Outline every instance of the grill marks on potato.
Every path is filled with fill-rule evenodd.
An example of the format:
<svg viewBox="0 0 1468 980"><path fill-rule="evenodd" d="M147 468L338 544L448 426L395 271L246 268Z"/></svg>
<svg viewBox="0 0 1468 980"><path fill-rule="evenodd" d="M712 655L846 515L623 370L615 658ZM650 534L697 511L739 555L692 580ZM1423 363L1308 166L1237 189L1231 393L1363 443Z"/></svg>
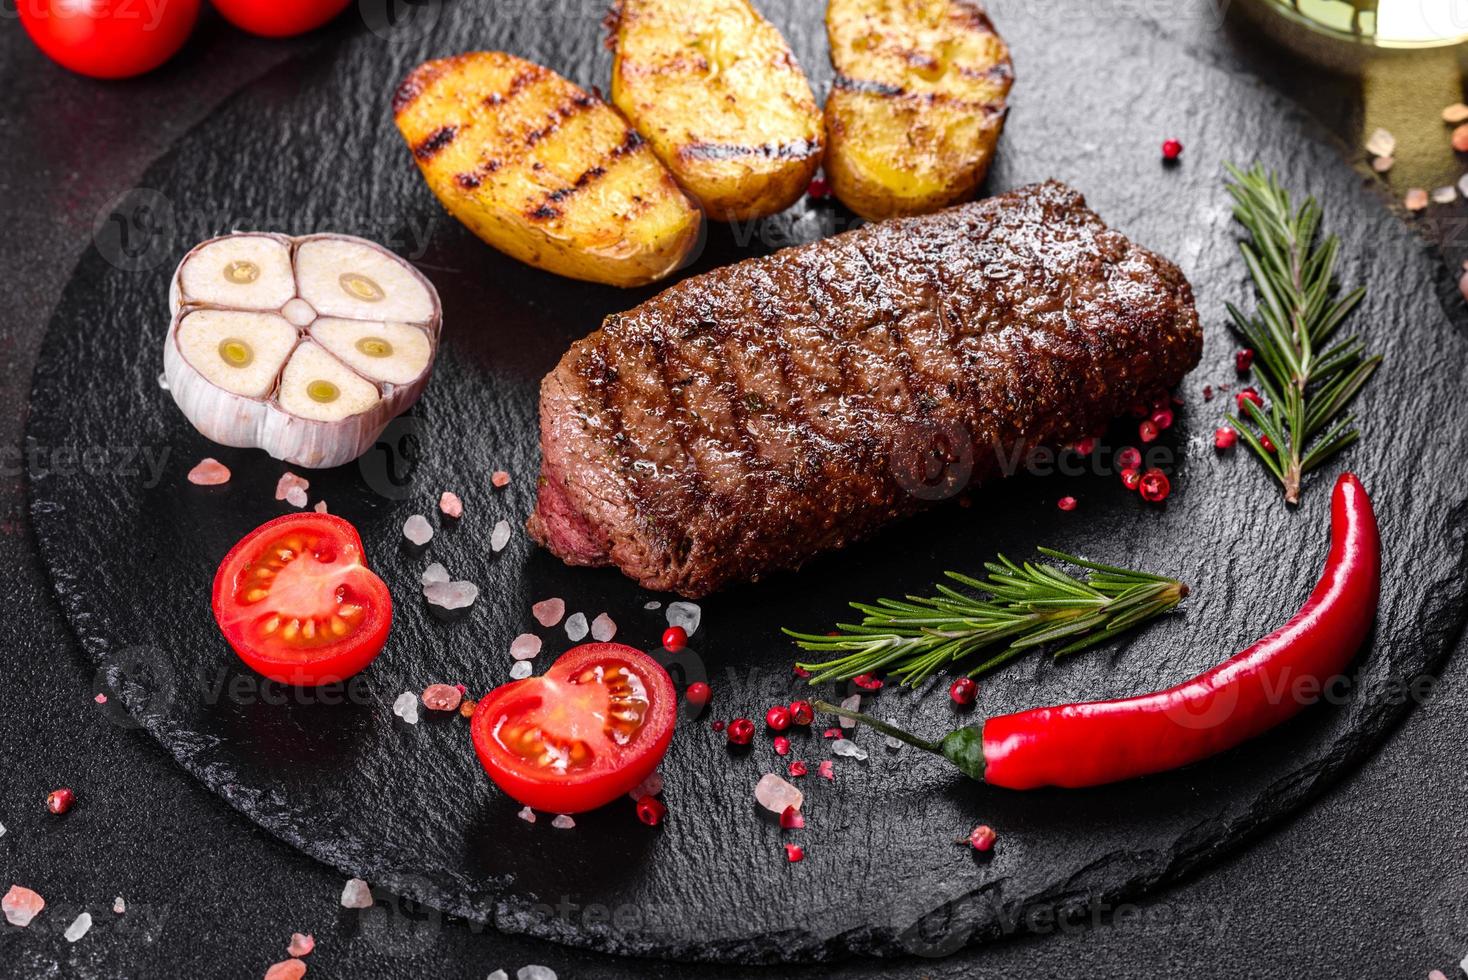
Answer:
<svg viewBox="0 0 1468 980"><path fill-rule="evenodd" d="M696 241L700 215L650 150L613 108L550 70L499 52L480 52L421 65L402 85L394 101L398 123L427 182L444 205L483 239L518 259L565 275L619 285L637 285L658 279L678 266Z"/></svg>
<svg viewBox="0 0 1468 980"><path fill-rule="evenodd" d="M872 219L931 211L970 197L984 178L1004 121L1005 101L1014 77L1008 51L980 5L972 0L830 0L827 17L832 62L837 74L825 111L828 136L827 170L837 196L857 213Z"/></svg>
<svg viewBox="0 0 1468 980"><path fill-rule="evenodd" d="M807 80L781 34L745 0L623 0L608 22L615 51L611 99L649 139L654 151L711 216L719 220L751 219L783 210L803 193L825 150L820 113Z"/></svg>

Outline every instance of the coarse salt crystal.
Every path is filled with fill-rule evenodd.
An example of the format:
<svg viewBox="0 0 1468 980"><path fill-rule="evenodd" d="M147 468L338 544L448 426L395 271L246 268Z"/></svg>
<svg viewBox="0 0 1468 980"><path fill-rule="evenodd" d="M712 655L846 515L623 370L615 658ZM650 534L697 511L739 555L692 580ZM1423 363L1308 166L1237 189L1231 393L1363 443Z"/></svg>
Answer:
<svg viewBox="0 0 1468 980"><path fill-rule="evenodd" d="M157 378L157 382L160 389L167 391L171 390L170 386L165 373L160 373Z"/></svg>
<svg viewBox="0 0 1468 980"><path fill-rule="evenodd" d="M490 543L492 551L498 552L504 549L508 543L511 535L511 529L507 520L501 520L494 527L491 534Z"/></svg>
<svg viewBox="0 0 1468 980"><path fill-rule="evenodd" d="M1393 135L1383 128L1376 128L1365 143L1365 149L1374 156L1393 156L1396 146L1396 141Z"/></svg>
<svg viewBox="0 0 1468 980"><path fill-rule="evenodd" d="M26 927L45 907L45 900L33 890L13 884L0 901L0 909L11 926Z"/></svg>
<svg viewBox="0 0 1468 980"><path fill-rule="evenodd" d="M893 736L887 735L884 739L886 747L893 750L897 750L902 748L904 744L901 740ZM898 723L895 718L888 717L886 720L888 724L896 727Z"/></svg>
<svg viewBox="0 0 1468 980"><path fill-rule="evenodd" d="M298 959L288 959L274 964L269 968L264 976L264 980L299 980L306 975L307 969L305 963Z"/></svg>
<svg viewBox="0 0 1468 980"><path fill-rule="evenodd" d="M491 479L492 485L496 488L503 488L510 483L510 475L507 471L500 470L493 473Z"/></svg>
<svg viewBox="0 0 1468 980"><path fill-rule="evenodd" d="M663 790L663 779L659 773L654 771L628 794L634 801L639 800L646 796L659 796Z"/></svg>
<svg viewBox="0 0 1468 980"><path fill-rule="evenodd" d="M314 949L315 944L313 935L294 932L286 953L293 957L302 957L311 953Z"/></svg>
<svg viewBox="0 0 1468 980"><path fill-rule="evenodd" d="M433 562L425 569L421 577L421 582L424 587L437 583L448 583L451 578L445 567L441 563Z"/></svg>
<svg viewBox="0 0 1468 980"><path fill-rule="evenodd" d="M1452 184L1434 189L1431 196L1434 203L1445 204L1452 203L1457 197L1457 190Z"/></svg>
<svg viewBox="0 0 1468 980"><path fill-rule="evenodd" d="M469 607L477 600L478 588L474 583L465 581L450 581L448 582L435 582L425 587L424 594L427 601L432 605L447 611L453 611Z"/></svg>
<svg viewBox="0 0 1468 980"><path fill-rule="evenodd" d="M0 837L3 837L7 831L3 823L0 823Z"/></svg>
<svg viewBox="0 0 1468 980"><path fill-rule="evenodd" d="M842 738L834 741L830 747L834 755L851 758L858 761L868 759L868 753L855 743L847 739Z"/></svg>
<svg viewBox="0 0 1468 980"><path fill-rule="evenodd" d="M520 968L517 972L517 980L557 980L556 972L545 966L532 964Z"/></svg>
<svg viewBox="0 0 1468 980"><path fill-rule="evenodd" d="M617 630L616 624L608 614L604 612L597 616L591 623L590 632L593 639L599 642L608 642L612 640Z"/></svg>
<svg viewBox="0 0 1468 980"><path fill-rule="evenodd" d="M434 684L428 686L422 693L420 698L424 707L434 711L449 712L457 710L463 699L463 693L456 686L445 684Z"/></svg>
<svg viewBox="0 0 1468 980"><path fill-rule="evenodd" d="M696 604L687 602L677 601L669 604L666 611L666 618L669 625L682 628L689 637L695 634L700 624L701 618L701 608Z"/></svg>
<svg viewBox="0 0 1468 980"><path fill-rule="evenodd" d="M64 931L64 937L67 942L74 943L80 940L91 928L93 921L89 912L82 911Z"/></svg>
<svg viewBox="0 0 1468 980"><path fill-rule="evenodd" d="M1464 197L1468 197L1468 172L1461 176L1456 183L1456 185L1459 191Z"/></svg>
<svg viewBox="0 0 1468 980"><path fill-rule="evenodd" d="M345 884L340 901L342 907L359 909L373 907L374 901L369 885L361 878L350 878Z"/></svg>
<svg viewBox="0 0 1468 980"><path fill-rule="evenodd" d="M297 508L304 508L308 502L308 496L305 490L299 487L292 487L287 491L286 498L286 502Z"/></svg>
<svg viewBox="0 0 1468 980"><path fill-rule="evenodd" d="M453 518L461 518L463 511L463 504L459 497L451 491L443 491L439 501L439 508L444 515Z"/></svg>
<svg viewBox="0 0 1468 980"><path fill-rule="evenodd" d="M1411 188L1407 192L1404 198L1404 204L1407 209L1414 212L1421 211L1427 207L1428 201L1428 195L1426 190L1421 188Z"/></svg>
<svg viewBox="0 0 1468 980"><path fill-rule="evenodd" d="M578 642L585 638L589 631L589 625L584 613L577 612L565 620L565 630L570 640Z"/></svg>
<svg viewBox="0 0 1468 980"><path fill-rule="evenodd" d="M532 614L542 627L552 627L559 623L565 612L565 603L563 599L557 597L543 600L534 604L532 608Z"/></svg>
<svg viewBox="0 0 1468 980"><path fill-rule="evenodd" d="M306 480L291 472L287 471L279 478L275 492L276 501L286 500L289 492L292 488L298 488L303 491L309 490L309 481Z"/></svg>
<svg viewBox="0 0 1468 980"><path fill-rule="evenodd" d="M661 601L652 600L644 603L643 608L649 611L654 611L660 609L662 605Z"/></svg>
<svg viewBox="0 0 1468 980"><path fill-rule="evenodd" d="M403 536L414 545L420 547L427 545L432 538L434 533L426 518L419 514L413 514L405 522L403 529Z"/></svg>
<svg viewBox="0 0 1468 980"><path fill-rule="evenodd" d="M1444 122L1453 125L1461 124L1468 121L1468 106L1461 102L1447 106L1442 110L1441 117Z"/></svg>
<svg viewBox="0 0 1468 980"><path fill-rule="evenodd" d="M192 468L187 475L188 481L193 484L203 486L212 486L227 483L231 477L231 473L229 469L214 458L205 458Z"/></svg>
<svg viewBox="0 0 1468 980"><path fill-rule="evenodd" d="M508 974L502 969L497 969L488 975L487 980L508 980Z"/></svg>
<svg viewBox="0 0 1468 980"><path fill-rule="evenodd" d="M524 806L518 813L519 818L527 822L532 824L536 822L536 816L533 810L528 806Z"/></svg>
<svg viewBox="0 0 1468 980"><path fill-rule="evenodd" d="M397 697L392 706L392 713L409 724L416 724L418 720L418 713L419 697L410 692L404 692Z"/></svg>
<svg viewBox="0 0 1468 980"><path fill-rule="evenodd" d="M557 829L573 829L576 825L574 819L570 816L566 814L558 814L552 821L552 826Z"/></svg>
<svg viewBox="0 0 1468 980"><path fill-rule="evenodd" d="M533 667L529 661L517 661L511 668L508 675L515 680L520 680L529 677L533 671Z"/></svg>
<svg viewBox="0 0 1468 980"><path fill-rule="evenodd" d="M538 655L542 648L542 640L533 634L525 633L517 636L510 645L509 651L512 658L518 661L528 660Z"/></svg>
<svg viewBox="0 0 1468 980"><path fill-rule="evenodd" d="M755 798L762 807L776 814L780 814L792 807L798 811L803 803L803 793L791 783L774 773L767 773L761 776L754 789Z"/></svg>
<svg viewBox="0 0 1468 980"><path fill-rule="evenodd" d="M313 508L316 513L323 514L328 514L328 509L326 501L322 500L317 502Z"/></svg>
<svg viewBox="0 0 1468 980"><path fill-rule="evenodd" d="M126 904L124 898L121 896L117 896L114 901L112 908L115 914L124 914L126 911Z"/></svg>
<svg viewBox="0 0 1468 980"><path fill-rule="evenodd" d="M1375 157L1371 164L1372 168L1376 173L1383 174L1391 170L1395 163L1394 157L1389 156Z"/></svg>
<svg viewBox="0 0 1468 980"><path fill-rule="evenodd" d="M860 707L861 694L854 694L844 699L841 703L841 707L850 711L858 711ZM842 715L839 719L839 726L844 729L850 729L855 727L857 723L855 719L848 718Z"/></svg>

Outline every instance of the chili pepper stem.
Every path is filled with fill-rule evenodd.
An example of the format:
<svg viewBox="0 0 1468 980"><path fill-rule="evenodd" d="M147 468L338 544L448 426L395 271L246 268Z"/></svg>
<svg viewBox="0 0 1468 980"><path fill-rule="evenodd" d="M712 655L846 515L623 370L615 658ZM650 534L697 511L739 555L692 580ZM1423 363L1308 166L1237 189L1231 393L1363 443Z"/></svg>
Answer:
<svg viewBox="0 0 1468 980"><path fill-rule="evenodd" d="M813 703L817 709L830 712L868 725L885 735L891 736L915 747L937 754L942 754L942 749L939 743L922 739L894 726L868 715L819 700Z"/></svg>

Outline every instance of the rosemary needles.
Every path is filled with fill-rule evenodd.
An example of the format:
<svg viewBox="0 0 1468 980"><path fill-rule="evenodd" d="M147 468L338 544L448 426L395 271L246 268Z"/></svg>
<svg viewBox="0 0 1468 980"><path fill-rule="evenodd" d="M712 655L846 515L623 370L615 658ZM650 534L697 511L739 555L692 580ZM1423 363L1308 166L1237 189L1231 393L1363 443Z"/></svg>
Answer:
<svg viewBox="0 0 1468 980"><path fill-rule="evenodd" d="M1257 165L1245 172L1230 164L1228 190L1235 200L1234 216L1251 235L1240 247L1260 299L1259 311L1250 317L1228 303L1233 328L1256 353L1257 378L1267 400L1267 408L1241 398L1240 413L1249 424L1229 417L1249 446L1281 484L1287 503L1298 503L1304 476L1360 437L1347 408L1381 362L1380 355L1368 356L1358 335L1334 340L1340 325L1366 293L1362 286L1337 297L1333 275L1340 242L1334 235L1319 239L1322 209L1312 196L1296 209L1275 176Z"/></svg>
<svg viewBox="0 0 1468 980"><path fill-rule="evenodd" d="M1079 579L1046 562L1026 562L1021 566L1003 556L984 565L990 575L982 581L951 571L945 575L957 584L991 597L984 600L944 582L936 585L937 596L850 604L864 616L860 624L839 624L836 635L814 635L785 630L807 652L838 654L833 659L800 663L813 674L811 683L845 679L884 669L906 685L915 685L939 669L983 650L992 653L967 673L971 677L983 674L1028 651L1054 643L1056 657L1078 652L1173 609L1188 593L1187 585L1167 577L1091 562L1053 549L1039 548L1041 554L1090 571Z"/></svg>

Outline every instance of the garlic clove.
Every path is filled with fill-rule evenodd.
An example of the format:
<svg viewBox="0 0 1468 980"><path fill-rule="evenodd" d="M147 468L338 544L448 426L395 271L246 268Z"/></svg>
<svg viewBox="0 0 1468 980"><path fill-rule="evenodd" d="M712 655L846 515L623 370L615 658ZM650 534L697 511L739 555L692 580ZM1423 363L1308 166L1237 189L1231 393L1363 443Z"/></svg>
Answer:
<svg viewBox="0 0 1468 980"><path fill-rule="evenodd" d="M429 366L432 356L432 345L427 335L418 327L404 323L360 321L323 317L312 325L309 332L311 337L337 358L365 377L375 381L401 385L410 383L420 377Z"/></svg>
<svg viewBox="0 0 1468 980"><path fill-rule="evenodd" d="M322 316L384 321L427 322L437 314L437 304L419 276L409 269L402 260L372 244L340 236L319 236L306 239L296 248L295 265L298 294Z"/></svg>
<svg viewBox="0 0 1468 980"><path fill-rule="evenodd" d="M179 354L208 381L232 394L257 398L266 396L273 387L283 364L297 342L298 330L278 315L245 311L202 309L185 314L179 325L175 339Z"/></svg>
<svg viewBox="0 0 1468 980"><path fill-rule="evenodd" d="M297 294L288 241L272 235L245 234L229 236L208 241L191 251L179 268L176 279L178 304L211 305L246 310L277 310Z"/></svg>
<svg viewBox="0 0 1468 980"><path fill-rule="evenodd" d="M305 341L293 353L282 374L277 400L281 409L288 413L310 421L335 422L366 412L378 402L380 397L376 386L359 376L316 343Z"/></svg>

